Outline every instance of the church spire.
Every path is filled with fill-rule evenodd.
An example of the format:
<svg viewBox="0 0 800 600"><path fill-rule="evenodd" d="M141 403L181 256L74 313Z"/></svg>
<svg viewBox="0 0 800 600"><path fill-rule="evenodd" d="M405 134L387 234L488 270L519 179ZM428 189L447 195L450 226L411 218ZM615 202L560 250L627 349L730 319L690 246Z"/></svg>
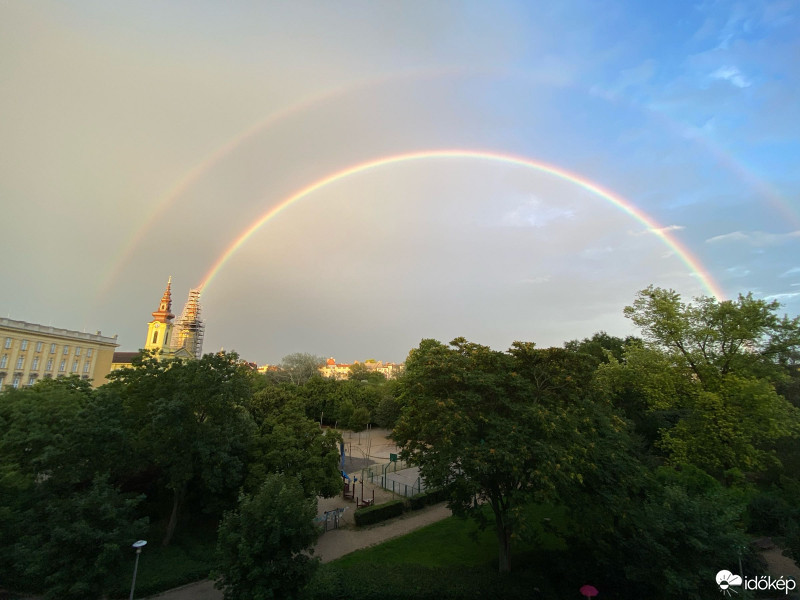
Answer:
<svg viewBox="0 0 800 600"><path fill-rule="evenodd" d="M159 306L158 310L152 313L154 320L163 323L168 323L176 316L171 313L171 276L170 276Z"/></svg>

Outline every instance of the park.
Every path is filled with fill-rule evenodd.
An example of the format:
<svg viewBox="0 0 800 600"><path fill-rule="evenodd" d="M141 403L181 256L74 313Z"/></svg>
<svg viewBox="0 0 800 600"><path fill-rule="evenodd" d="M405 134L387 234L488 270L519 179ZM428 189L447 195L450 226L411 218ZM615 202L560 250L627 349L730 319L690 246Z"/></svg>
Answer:
<svg viewBox="0 0 800 600"><path fill-rule="evenodd" d="M643 337L618 338L602 333L546 349L523 341L502 352L459 337L448 344L427 338L410 351L403 376L393 381L360 373L345 381L322 378L309 368L305 376L255 373L233 353L208 354L195 361L163 360L145 352L96 390L77 377L43 381L29 388L4 392L0 406L0 512L0 577L9 595L50 599L122 598L133 594L132 570L136 570L135 597L244 599L258 597L329 599L578 597L595 589L609 597L706 598L737 581L795 580L800 541L799 380L800 320L777 315L778 304L742 295L728 302L702 297L688 303L672 290L644 288L625 311ZM721 585L714 574L732 573Z"/></svg>

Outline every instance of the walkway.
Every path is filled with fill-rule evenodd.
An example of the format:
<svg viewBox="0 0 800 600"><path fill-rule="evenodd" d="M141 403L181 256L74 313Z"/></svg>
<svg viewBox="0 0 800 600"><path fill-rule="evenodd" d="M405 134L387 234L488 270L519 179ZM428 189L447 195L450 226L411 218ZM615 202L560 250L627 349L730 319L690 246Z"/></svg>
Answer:
<svg viewBox="0 0 800 600"><path fill-rule="evenodd" d="M323 563L332 561L356 550L379 544L390 539L404 535L410 532L450 516L451 512L443 503L405 514L389 521L358 529L345 528L329 531L322 534L315 548L315 555L320 557ZM219 590L214 589L212 581L206 580L170 590L149 598L163 600L223 600L223 593Z"/></svg>

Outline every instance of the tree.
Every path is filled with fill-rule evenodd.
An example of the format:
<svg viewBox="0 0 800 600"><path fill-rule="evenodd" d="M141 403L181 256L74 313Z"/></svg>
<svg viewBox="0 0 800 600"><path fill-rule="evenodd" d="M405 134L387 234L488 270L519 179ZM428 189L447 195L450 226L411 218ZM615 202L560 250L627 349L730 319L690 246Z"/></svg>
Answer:
<svg viewBox="0 0 800 600"><path fill-rule="evenodd" d="M660 447L673 465L690 463L720 477L732 469L738 472L760 472L779 462L772 448L783 439L800 435L800 412L776 392L774 384L796 375L795 359L800 345L800 318L777 317L778 303L754 299L751 294L739 296L736 301L718 301L708 297L697 298L695 304L684 304L677 292L650 287L638 293L633 305L625 308L625 314L641 327L649 345L648 349L627 348L624 364L614 361L599 368L600 377L617 398L639 396L650 411L673 415L671 423L662 423L655 446Z"/></svg>
<svg viewBox="0 0 800 600"><path fill-rule="evenodd" d="M275 387L257 392L248 404L256 427L248 469L247 489L257 489L268 473L280 472L297 477L308 497L320 496L331 497L341 490L341 476L338 469L339 461L338 443L342 439L337 432L322 429L317 422L307 418L301 400L294 396L290 389Z"/></svg>
<svg viewBox="0 0 800 600"><path fill-rule="evenodd" d="M0 404L0 580L23 589L43 591L46 598L96 598L114 586L113 575L127 543L142 535L147 520L135 520L134 509L141 499L120 493L110 479L128 464L124 457L126 435L122 434L120 406L78 378L41 381L30 389L9 391Z"/></svg>
<svg viewBox="0 0 800 600"><path fill-rule="evenodd" d="M714 574L724 567L736 572L740 558L747 574L759 573L758 561L749 548L749 538L741 528L745 505L743 496L725 488L702 471L690 467L679 471L663 467L649 475L646 487L633 504L622 505L629 514L613 531L602 537L595 537L585 549L599 576L608 580L603 584L614 597L666 599L677 597L698 600L720 594L714 583Z"/></svg>
<svg viewBox="0 0 800 600"><path fill-rule="evenodd" d="M217 580L215 586L223 590L225 600L257 600L297 598L299 592L310 578L319 561L311 557L311 548L319 533L313 522L316 512L316 500L305 497L300 483L291 476L280 474L269 474L254 496L242 496L236 510L226 513L219 527L217 547L217 565L212 576Z"/></svg>
<svg viewBox="0 0 800 600"><path fill-rule="evenodd" d="M731 373L747 376L774 378L784 368L797 367L800 356L800 317L791 318L777 316L779 302L754 299L751 293L738 296L737 300L720 301L707 297L696 298L696 304L685 304L677 292L651 286L639 292L632 305L625 307L624 314L641 328L647 341L668 352L687 365L698 379L708 386L721 377Z"/></svg>
<svg viewBox="0 0 800 600"><path fill-rule="evenodd" d="M139 539L147 531L147 519L134 519L134 509L141 499L125 497L99 475L88 488L74 490L67 494L42 493L38 501L22 515L26 523L14 547L17 567L22 566L25 579L43 587L44 598L48 600L81 600L100 597L119 586L116 576L126 556L124 552L133 540Z"/></svg>
<svg viewBox="0 0 800 600"><path fill-rule="evenodd" d="M565 343L564 347L570 351L591 356L598 365L609 362L610 359L622 360L625 350L628 346L641 344L641 340L632 336L628 336L624 339L610 335L603 331L593 334L591 338L586 338L581 341L573 340Z"/></svg>
<svg viewBox="0 0 800 600"><path fill-rule="evenodd" d="M294 353L283 357L278 370L273 372L268 372L269 377L278 382L289 382L296 385L303 385L312 378L320 376L319 368L325 365L326 360L322 357L306 353Z"/></svg>
<svg viewBox="0 0 800 600"><path fill-rule="evenodd" d="M381 372L367 367L365 363L355 363L349 367L348 379L351 380L371 383L375 384L384 383L386 380L386 376Z"/></svg>
<svg viewBox="0 0 800 600"><path fill-rule="evenodd" d="M131 420L130 426L136 433L134 444L139 456L148 463L141 468L156 468L163 485L173 498L163 545L168 545L176 528L180 511L191 490L197 491L201 511L218 512L231 503L244 479L247 451L254 426L244 406L250 392L247 373L235 353L207 354L197 361L159 360L153 355L146 353L134 360L133 367L113 372L109 377L114 380L110 388L120 394Z"/></svg>
<svg viewBox="0 0 800 600"><path fill-rule="evenodd" d="M484 504L490 508L498 541L499 571L510 571L510 546L512 534L523 524L524 507L532 501L552 500L556 495L581 479L581 445L589 442L577 436L579 410L568 401L579 379L569 372L567 350L537 356L532 344L518 344L507 354L457 338L448 346L434 340L425 340L409 354L402 383L405 406L395 429L395 438L402 447L402 457L419 466L428 487L445 487L449 493L449 505L456 514L469 515L485 526Z"/></svg>

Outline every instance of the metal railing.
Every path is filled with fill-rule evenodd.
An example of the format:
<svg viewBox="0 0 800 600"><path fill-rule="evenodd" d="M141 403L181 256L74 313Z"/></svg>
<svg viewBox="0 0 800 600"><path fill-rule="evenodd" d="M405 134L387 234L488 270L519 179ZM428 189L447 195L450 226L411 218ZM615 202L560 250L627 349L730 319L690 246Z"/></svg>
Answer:
<svg viewBox="0 0 800 600"><path fill-rule="evenodd" d="M398 495L406 497L410 497L425 491L426 487L423 480L418 476L415 482L409 484L395 479L389 476L389 472L385 474L372 472L368 469L363 469L362 474L363 480L379 486Z"/></svg>

